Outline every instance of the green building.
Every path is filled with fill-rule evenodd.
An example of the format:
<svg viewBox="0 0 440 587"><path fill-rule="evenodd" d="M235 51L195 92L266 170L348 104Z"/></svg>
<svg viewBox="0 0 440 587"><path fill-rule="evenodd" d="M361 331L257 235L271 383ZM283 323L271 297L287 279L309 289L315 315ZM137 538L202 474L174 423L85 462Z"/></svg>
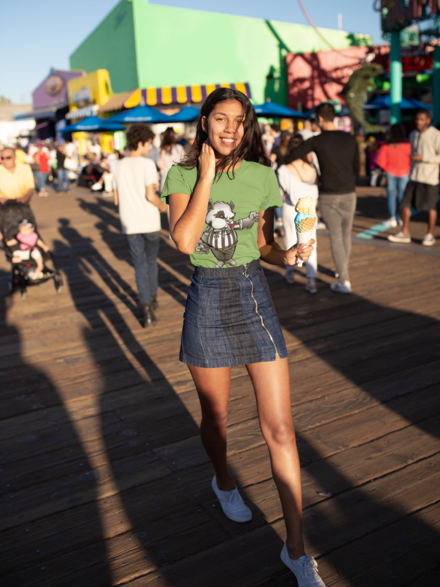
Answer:
<svg viewBox="0 0 440 587"><path fill-rule="evenodd" d="M285 57L288 52L298 53L318 51L329 48L312 27L288 23L188 9L175 8L149 4L147 0L122 0L70 56L70 68L90 72L100 69L109 70L113 92L126 92L137 89L186 86L229 83L249 83L254 103L260 103L269 98L273 101L287 105L287 86ZM321 28L319 30L333 47L340 49L355 45L371 45L371 39L368 35L354 34L338 30Z"/></svg>

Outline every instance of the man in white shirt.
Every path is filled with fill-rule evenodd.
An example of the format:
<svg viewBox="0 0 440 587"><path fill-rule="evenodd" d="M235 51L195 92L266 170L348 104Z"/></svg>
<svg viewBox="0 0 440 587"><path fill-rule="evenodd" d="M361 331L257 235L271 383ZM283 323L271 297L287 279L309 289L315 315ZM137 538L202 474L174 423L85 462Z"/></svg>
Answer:
<svg viewBox="0 0 440 587"><path fill-rule="evenodd" d="M401 218L403 223L402 230L396 234L388 236L388 241L400 243L411 243L409 228L411 213L411 208L428 212L428 232L421 243L425 246L431 246L436 242L433 233L437 219L437 202L439 194L440 139L440 131L431 126L431 117L428 110L419 110L416 115L416 129L410 133L411 153L411 164L410 180L407 185L401 205L402 209Z"/></svg>
<svg viewBox="0 0 440 587"><path fill-rule="evenodd" d="M125 235L134 266L140 304L143 308L145 328L155 326L157 321L155 313L157 306L158 273L157 256L159 248L161 223L160 218L160 212L165 212L168 208L155 193L155 186L157 182L157 174L156 167L152 160L146 157L151 149L154 134L149 126L145 124L133 124L127 133L127 146L130 152L128 156L118 162L114 169L114 178L115 184L114 199L115 205L119 205L119 209L122 231Z"/></svg>

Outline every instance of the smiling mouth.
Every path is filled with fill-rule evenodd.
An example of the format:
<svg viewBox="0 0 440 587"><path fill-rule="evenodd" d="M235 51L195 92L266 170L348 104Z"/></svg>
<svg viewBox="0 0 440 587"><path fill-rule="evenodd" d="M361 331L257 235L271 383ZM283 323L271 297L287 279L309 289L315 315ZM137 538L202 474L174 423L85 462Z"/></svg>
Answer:
<svg viewBox="0 0 440 587"><path fill-rule="evenodd" d="M232 145L235 141L235 139L225 138L220 137L220 140L224 143L228 145Z"/></svg>

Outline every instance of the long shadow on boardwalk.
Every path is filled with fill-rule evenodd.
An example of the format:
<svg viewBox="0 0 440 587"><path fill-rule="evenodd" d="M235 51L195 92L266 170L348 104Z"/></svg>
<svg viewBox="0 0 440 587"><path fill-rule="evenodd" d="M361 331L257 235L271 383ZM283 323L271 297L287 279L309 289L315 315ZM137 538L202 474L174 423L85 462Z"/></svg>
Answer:
<svg viewBox="0 0 440 587"><path fill-rule="evenodd" d="M225 542L236 534L234 527L225 525L205 507L206 494L212 499L209 483L212 473L209 463L177 472L168 456L170 446L198 437L198 428L191 415L164 375L151 359L146 349L148 344L160 344L163 338L159 325L145 346L140 344L126 323L126 319L94 279L94 269L115 294L119 287L115 279L109 279L111 268L89 239L85 238L65 220L61 220L60 234L69 245L56 241L57 254L67 259L75 256L75 260L63 266L76 309L85 316L92 330L84 328L84 340L100 371L100 379L92 393L99 393L99 410L102 423L111 414L119 416L126 442L117 442L113 436L107 437L103 429L106 452L118 490L118 496L109 496L107 505L120 508L122 528L126 528L125 517L130 522L125 532L119 532L116 524L112 537L106 541L107 562L112 572L112 582L144 575L159 568L163 585L182 585L182 577L166 569L172 564ZM108 579L101 576L101 562L91 556L94 548L87 546L72 553L72 557L88 561L71 582L70 577L59 574L63 586L79 584L109 587ZM185 578L194 585L204 585L192 572ZM279 540L273 531L273 540Z"/></svg>
<svg viewBox="0 0 440 587"><path fill-rule="evenodd" d="M96 481L87 455L56 387L46 374L28 363L22 356L22 338L18 329L7 322L7 295L2 291L0 303L1 390L0 394L1 432L0 476L2 480L2 509L0 528L1 583L3 587L62 585L53 581L56 566L62 565L65 573L75 576L78 560L53 562L53 555L74 548L78 541L78 526L86 525L88 539L97 541L94 556L105 561L105 546L101 539L103 535L100 516L96 504ZM79 516L76 506L83 500L77 494L87 494L89 502ZM102 584L111 585L111 580L105 562L102 567ZM43 321L32 316L35 329L42 327ZM0 283L4 283L7 276L0 272Z"/></svg>
<svg viewBox="0 0 440 587"><path fill-rule="evenodd" d="M434 390L440 379L438 372L438 321L417 314L386 308L354 295L338 307L338 313L319 310L315 302L296 293L295 305L307 309L300 314L286 308L286 298L279 275L269 271L268 275L275 303L280 311L281 325L302 341L311 354L316 353L333 371L316 372L316 389L307 383L307 397L297 399L297 391L301 386L295 376L301 363L292 364L292 391L293 409L304 475L314 486L305 488L306 515L306 534L317 555L328 553L341 575L345 575L353 586L404 584L434 567L440 536L427 522L412 514L419 506L407 503L404 510L372 495L370 480L383 478L437 452L426 439L439 436L437 415L440 409ZM189 508L187 520L178 525L192 536L188 526L203 537L203 546L197 541L184 552L181 543L174 552L169 536L163 544L162 555L153 556L155 562L165 566L135 584L222 585L288 585L292 579L275 560L282 542L273 531L265 534L266 545L251 553L239 549L240 557L234 554L239 544L230 532L219 535L219 526L210 521L195 527L192 521L196 508L202 507L198 499L204 485L210 470L204 466L179 473L187 498L192 484L199 493L185 503L171 496L166 507ZM106 230L107 223L117 227L117 219L105 205L83 202L83 206L101 219L102 237L114 248L115 236ZM176 530L175 513L168 517L161 511L145 532L158 538ZM377 422L372 423L371 437L367 431L355 439L357 427L369 427L368 418L374 416L381 407L396 414L389 430L383 412L379 416L383 431L377 433ZM253 573L256 560L269 562L271 579L266 583L261 572ZM168 437L170 443L179 441L172 428L188 416L181 405ZM362 463L373 462L373 467L364 466L355 471L343 466L346 459L351 467L356 458ZM160 446L164 441L158 430L153 432L151 445ZM339 419L350 430L334 438ZM235 529L252 541L254 527ZM175 251L167 251L179 260L179 267L186 267L187 261ZM358 544L363 539L366 543L360 568ZM328 448L324 434L333 421L333 429ZM153 501L158 498L153 486L148 485L148 497ZM222 572L212 575L212 555ZM206 549L229 539L230 543L206 553ZM191 425L181 438L191 438L195 430ZM317 426L317 443L307 430ZM160 480L156 486L162 490L172 482ZM333 382L331 378L336 371L344 381ZM258 526L265 523L254 506ZM138 414L139 427L148 415ZM419 554L416 566L411 554L414 550ZM149 553L156 551L154 545L146 542ZM320 497L319 493L332 493L332 498ZM386 551L386 563L381 567L377 560L383 560ZM340 507L347 513L334 515ZM428 496L425 501L420 507L430 504ZM326 394L334 394L327 403ZM240 479L240 468L235 473ZM205 515L205 509L196 513Z"/></svg>

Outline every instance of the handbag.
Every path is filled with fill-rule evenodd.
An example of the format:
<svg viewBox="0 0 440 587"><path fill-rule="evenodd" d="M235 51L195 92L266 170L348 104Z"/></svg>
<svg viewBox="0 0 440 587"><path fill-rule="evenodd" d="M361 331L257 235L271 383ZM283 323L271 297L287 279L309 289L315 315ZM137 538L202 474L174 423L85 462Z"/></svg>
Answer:
<svg viewBox="0 0 440 587"><path fill-rule="evenodd" d="M64 163L64 168L71 171L76 171L77 169L77 164L74 158L66 157Z"/></svg>
<svg viewBox="0 0 440 587"><path fill-rule="evenodd" d="M41 165L38 163L31 163L30 166L32 171L36 172L40 172L41 168Z"/></svg>

